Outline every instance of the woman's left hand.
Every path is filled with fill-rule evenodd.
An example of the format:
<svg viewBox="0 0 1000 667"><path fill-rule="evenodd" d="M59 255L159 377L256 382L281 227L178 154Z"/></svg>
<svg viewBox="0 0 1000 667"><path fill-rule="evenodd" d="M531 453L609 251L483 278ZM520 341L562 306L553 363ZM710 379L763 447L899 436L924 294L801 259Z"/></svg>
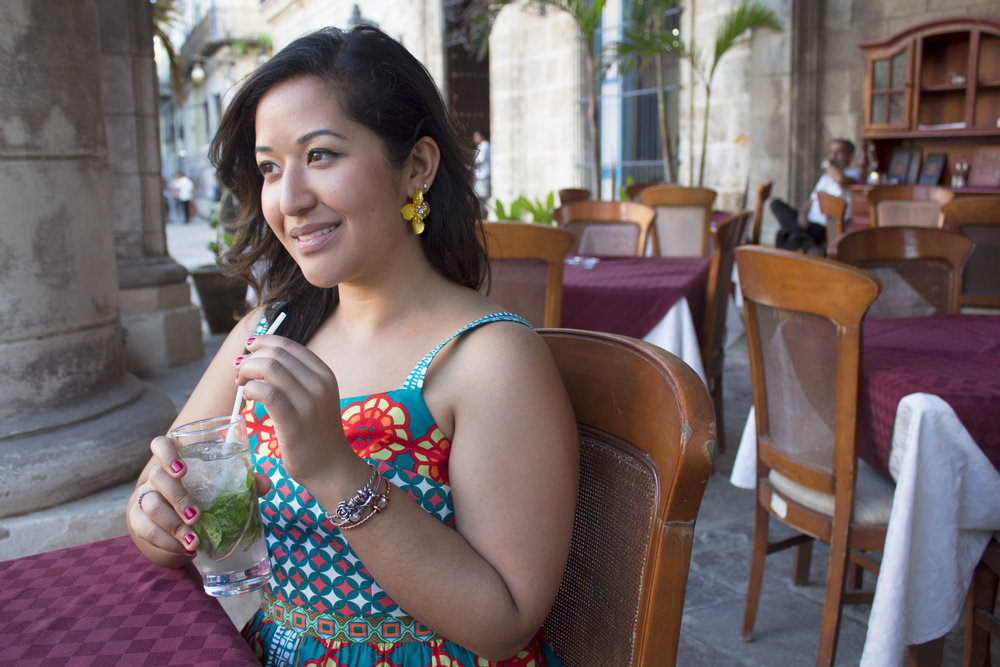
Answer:
<svg viewBox="0 0 1000 667"><path fill-rule="evenodd" d="M244 397L263 403L273 421L285 469L296 481L309 488L311 479L321 479L348 454L357 459L347 443L341 420L339 389L335 375L322 360L304 346L281 336L271 335L255 338L248 347L249 353L238 366L237 383L244 386Z"/></svg>

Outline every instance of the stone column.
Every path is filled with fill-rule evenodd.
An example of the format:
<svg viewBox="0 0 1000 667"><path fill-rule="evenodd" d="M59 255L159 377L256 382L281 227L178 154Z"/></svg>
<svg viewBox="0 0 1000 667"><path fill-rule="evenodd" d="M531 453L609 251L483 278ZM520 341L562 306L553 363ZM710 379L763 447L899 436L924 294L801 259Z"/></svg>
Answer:
<svg viewBox="0 0 1000 667"><path fill-rule="evenodd" d="M125 357L128 370L141 376L201 358L203 353L200 309L192 305L186 269L168 256L165 237L159 140L158 85L153 55L152 12L149 1L125 0L97 0L101 51L100 64L101 87L108 154L122 325L125 331Z"/></svg>
<svg viewBox="0 0 1000 667"><path fill-rule="evenodd" d="M0 173L0 517L25 514L88 495L134 478L149 456L148 440L165 430L176 412L170 400L125 372L104 118L100 93L100 52L95 0L64 0L55 6L35 0L3 0L0 11ZM0 545L8 535L0 529Z"/></svg>

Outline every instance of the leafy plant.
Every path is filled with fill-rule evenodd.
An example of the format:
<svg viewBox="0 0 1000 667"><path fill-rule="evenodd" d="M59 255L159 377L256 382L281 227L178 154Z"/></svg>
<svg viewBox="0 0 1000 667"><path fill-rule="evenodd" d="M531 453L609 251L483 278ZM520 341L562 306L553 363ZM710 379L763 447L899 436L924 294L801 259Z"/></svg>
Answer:
<svg viewBox="0 0 1000 667"><path fill-rule="evenodd" d="M544 201L540 199L531 200L522 195L511 202L508 210L499 199L494 201L494 210L498 220L518 220L551 225L553 221L551 212L555 207L555 200L556 196L554 192L549 192Z"/></svg>
<svg viewBox="0 0 1000 667"><path fill-rule="evenodd" d="M677 0L637 0L633 6L630 21L624 32L624 39L614 45L616 59L626 71L652 63L655 67L657 110L660 144L665 180L670 183L676 182L667 113L666 98L666 73L669 57L687 57L687 52L676 31L667 25L668 12L677 8Z"/></svg>
<svg viewBox="0 0 1000 667"><path fill-rule="evenodd" d="M233 222L236 204L234 196L226 189L219 200L213 203L208 218L209 227L216 231L216 239L207 243L207 247L218 259L235 241L236 231Z"/></svg>
<svg viewBox="0 0 1000 667"><path fill-rule="evenodd" d="M713 78L720 60L731 48L746 41L747 37L740 37L752 29L764 27L781 32L782 27L775 13L756 0L741 0L740 4L726 15L716 34L712 61L706 68L706 62L698 49L685 50L683 54L691 63L692 67L704 83L705 89L705 102L701 144L701 151L698 180L698 185L703 186L706 157L710 101Z"/></svg>
<svg viewBox="0 0 1000 667"><path fill-rule="evenodd" d="M183 104L184 91L187 75L185 62L177 51L170 38L168 31L171 27L179 24L181 20L178 0L150 0L152 5L153 35L161 44L167 57L171 83L176 101L179 105Z"/></svg>

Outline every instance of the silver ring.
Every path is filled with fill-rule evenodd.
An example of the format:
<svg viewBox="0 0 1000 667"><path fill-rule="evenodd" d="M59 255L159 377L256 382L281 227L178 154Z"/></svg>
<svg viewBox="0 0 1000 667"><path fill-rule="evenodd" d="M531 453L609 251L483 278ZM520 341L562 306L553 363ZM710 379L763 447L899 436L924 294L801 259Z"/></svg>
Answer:
<svg viewBox="0 0 1000 667"><path fill-rule="evenodd" d="M156 490L148 488L140 492L137 498L137 504L142 511L142 501L145 495L151 493Z"/></svg>

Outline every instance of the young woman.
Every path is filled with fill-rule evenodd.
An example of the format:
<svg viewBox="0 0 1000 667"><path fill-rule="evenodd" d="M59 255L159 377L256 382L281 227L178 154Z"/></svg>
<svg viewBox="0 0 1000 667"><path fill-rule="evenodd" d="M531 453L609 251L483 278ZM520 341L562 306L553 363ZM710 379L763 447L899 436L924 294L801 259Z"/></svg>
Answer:
<svg viewBox="0 0 1000 667"><path fill-rule="evenodd" d="M243 386L252 447L264 494L260 502L275 575L244 634L266 664L403 665L560 664L539 630L557 592L572 530L578 464L575 422L563 386L544 343L523 321L499 308L478 291L488 271L480 240L479 204L472 185L472 149L461 143L429 74L401 45L373 27L324 29L294 42L249 77L225 114L211 151L221 181L240 201L243 229L227 260L262 295L262 305L236 324L175 423L229 413L239 386ZM127 519L132 538L148 559L165 566L180 566L193 556L198 509L181 486L185 470L169 437L158 437L129 504ZM337 507L367 485L373 492L351 517L337 516ZM278 309L288 315L276 336L254 336Z"/></svg>

